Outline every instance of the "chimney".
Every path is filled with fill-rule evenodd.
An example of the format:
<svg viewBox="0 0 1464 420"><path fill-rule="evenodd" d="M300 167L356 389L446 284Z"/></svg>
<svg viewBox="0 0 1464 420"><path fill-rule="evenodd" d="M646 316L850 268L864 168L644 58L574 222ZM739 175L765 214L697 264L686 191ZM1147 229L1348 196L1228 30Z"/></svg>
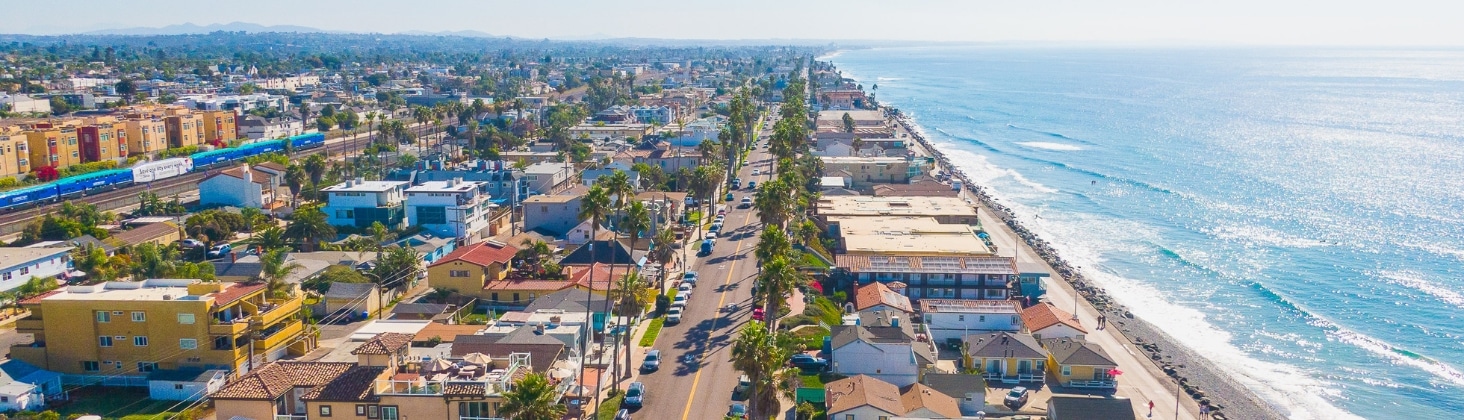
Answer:
<svg viewBox="0 0 1464 420"><path fill-rule="evenodd" d="M253 182L252 178L251 167L246 163L241 166L243 180L247 183Z"/></svg>

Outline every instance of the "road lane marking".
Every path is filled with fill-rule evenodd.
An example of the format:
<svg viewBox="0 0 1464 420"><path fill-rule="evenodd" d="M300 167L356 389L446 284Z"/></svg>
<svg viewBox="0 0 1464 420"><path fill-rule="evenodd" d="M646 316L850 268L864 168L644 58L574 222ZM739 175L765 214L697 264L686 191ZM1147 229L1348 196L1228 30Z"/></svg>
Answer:
<svg viewBox="0 0 1464 420"><path fill-rule="evenodd" d="M693 383L691 387L691 393L687 400L681 419L687 420L695 398L700 378L704 370L699 368L694 376ZM724 289L720 296L717 307L721 308L725 303L726 296L730 290L729 286L735 273L735 269L727 269L727 278L724 282ZM738 241L738 245L734 251L733 256L740 254L742 248L745 243L744 241ZM744 219L744 228L750 222L752 214L751 210ZM738 260L734 258L729 267L735 268ZM715 327L717 316L713 316L713 327Z"/></svg>

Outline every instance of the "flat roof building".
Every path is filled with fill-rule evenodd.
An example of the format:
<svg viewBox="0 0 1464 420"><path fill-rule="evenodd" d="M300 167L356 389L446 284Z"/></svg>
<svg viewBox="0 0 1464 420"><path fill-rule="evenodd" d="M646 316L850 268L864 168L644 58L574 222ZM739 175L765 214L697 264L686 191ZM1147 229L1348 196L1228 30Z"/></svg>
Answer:
<svg viewBox="0 0 1464 420"><path fill-rule="evenodd" d="M957 197L859 196L830 196L820 198L815 205L816 214L826 221L829 217L840 216L927 216L935 218L940 223L979 225L976 208Z"/></svg>
<svg viewBox="0 0 1464 420"><path fill-rule="evenodd" d="M843 254L892 256L899 255L935 256L990 256L993 252L968 224L944 224L929 216L830 216L825 219L828 231L834 234L838 243L836 251Z"/></svg>

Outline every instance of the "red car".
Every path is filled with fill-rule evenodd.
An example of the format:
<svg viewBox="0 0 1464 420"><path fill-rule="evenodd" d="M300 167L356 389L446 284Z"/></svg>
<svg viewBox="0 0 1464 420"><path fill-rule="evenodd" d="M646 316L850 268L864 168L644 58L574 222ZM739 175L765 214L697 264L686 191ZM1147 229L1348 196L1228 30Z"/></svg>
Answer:
<svg viewBox="0 0 1464 420"><path fill-rule="evenodd" d="M764 310L761 308L755 308L752 312L752 319L759 321L764 321Z"/></svg>

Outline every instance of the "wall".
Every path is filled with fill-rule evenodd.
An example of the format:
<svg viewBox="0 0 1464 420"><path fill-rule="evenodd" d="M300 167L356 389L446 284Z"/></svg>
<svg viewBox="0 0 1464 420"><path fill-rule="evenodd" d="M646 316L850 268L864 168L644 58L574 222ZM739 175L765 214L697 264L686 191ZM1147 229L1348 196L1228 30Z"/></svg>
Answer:
<svg viewBox="0 0 1464 420"><path fill-rule="evenodd" d="M263 208L260 184L245 181L232 176L219 174L207 179L199 183L200 199L200 205L225 205L242 207Z"/></svg>
<svg viewBox="0 0 1464 420"><path fill-rule="evenodd" d="M897 413L890 413L865 405L841 412L831 413L826 418L833 420L846 420L848 414L854 414L853 420L877 420L882 418L889 418L896 417Z"/></svg>
<svg viewBox="0 0 1464 420"><path fill-rule="evenodd" d="M941 344L952 338L962 338L965 334L988 331L1019 331L1021 327L1020 317L1014 314L983 314L925 313L925 320L926 326L930 331L932 339ZM960 317L964 315L964 321Z"/></svg>
<svg viewBox="0 0 1464 420"><path fill-rule="evenodd" d="M918 382L919 370L909 345L883 344L874 344L861 341L854 341L834 350L832 360L834 372L846 376L864 374L901 387Z"/></svg>
<svg viewBox="0 0 1464 420"><path fill-rule="evenodd" d="M274 418L275 408L272 401L257 400L214 400L215 412L215 418L222 419L244 418L262 420L271 420Z"/></svg>

